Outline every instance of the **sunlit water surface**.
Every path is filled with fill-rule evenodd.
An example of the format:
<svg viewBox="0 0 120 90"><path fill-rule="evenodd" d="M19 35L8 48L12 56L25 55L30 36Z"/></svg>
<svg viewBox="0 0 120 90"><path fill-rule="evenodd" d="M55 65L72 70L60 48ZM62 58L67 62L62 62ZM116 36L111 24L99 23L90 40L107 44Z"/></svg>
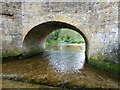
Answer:
<svg viewBox="0 0 120 90"><path fill-rule="evenodd" d="M85 61L85 55L84 50L81 50L83 49L79 46L47 46L46 49L46 51L51 51L51 55L50 53L48 57L47 57L49 61L49 64L53 66L53 68L54 68L63 73L71 72L74 71L74 72L83 68Z"/></svg>
<svg viewBox="0 0 120 90"><path fill-rule="evenodd" d="M17 87L17 83L16 85L14 81L13 83L10 81L4 81L4 79L16 80L35 83L50 85L55 86L59 86L72 87L70 88L77 87L86 87L91 88L96 87L109 88L118 88L118 81L114 79L108 75L103 73L91 66L85 63L85 51L84 44L82 45L75 45L52 46L48 46L46 47L46 51L35 56L29 58L14 60L6 62L5 61L2 65L3 81L3 87L6 87L12 85L11 87ZM27 83L26 85L22 85L27 87L28 85Z"/></svg>

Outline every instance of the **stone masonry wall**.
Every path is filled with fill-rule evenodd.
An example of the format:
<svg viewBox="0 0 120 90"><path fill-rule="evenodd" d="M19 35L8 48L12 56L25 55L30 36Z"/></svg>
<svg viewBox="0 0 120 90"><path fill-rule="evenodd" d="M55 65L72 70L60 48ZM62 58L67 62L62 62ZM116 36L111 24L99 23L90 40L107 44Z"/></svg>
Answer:
<svg viewBox="0 0 120 90"><path fill-rule="evenodd" d="M5 54L9 52L14 52L18 53L22 52L23 44L25 38L29 31L36 26L45 22L51 21L55 21L64 22L74 26L80 30L86 37L88 41L89 53L89 58L95 58L103 60L109 60L118 63L118 57L117 55L118 49L118 3L116 2L36 2L38 3L32 2L23 2L21 3L1 3L2 5L2 25L2 48L3 54ZM41 34L44 31L40 31ZM30 36L33 37L34 39L34 36Z"/></svg>
<svg viewBox="0 0 120 90"><path fill-rule="evenodd" d="M22 28L21 30L22 24L22 15L21 8L21 4L20 2L16 2L16 3L11 2L9 3L0 3L2 7L1 8L0 12L1 20L1 25L2 29L1 30L2 36L1 40L2 38L1 42L2 40L2 52L3 56L6 56L4 57L15 55L20 53L22 46L21 47L22 43L21 45L22 35L22 30L21 32Z"/></svg>

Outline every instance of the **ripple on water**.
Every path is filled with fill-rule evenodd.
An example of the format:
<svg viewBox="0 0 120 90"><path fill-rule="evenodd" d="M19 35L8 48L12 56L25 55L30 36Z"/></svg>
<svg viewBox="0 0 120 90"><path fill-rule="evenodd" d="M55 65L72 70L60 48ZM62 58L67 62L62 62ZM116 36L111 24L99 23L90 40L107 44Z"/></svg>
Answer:
<svg viewBox="0 0 120 90"><path fill-rule="evenodd" d="M46 51L42 53L37 56L35 56L21 60L16 60L3 63L2 66L3 73L5 78L10 77L12 78L17 77L16 79L23 81L30 81L40 83L40 82L45 83L47 83L54 86L60 85L64 85L75 86L83 87L85 86L90 88L95 87L108 87L106 88L114 87L118 87L118 82L113 79L107 75L102 72L99 71L87 64L86 63L84 67L85 59L85 53L80 51L78 52L73 51L69 52L64 50L65 51ZM11 76L9 75L13 75L13 76ZM14 75L18 75L16 76L14 76Z"/></svg>
<svg viewBox="0 0 120 90"><path fill-rule="evenodd" d="M83 68L85 61L85 53L82 52L78 53L63 52L56 52L54 53L53 53L49 55L50 59L49 58L49 63L54 69L58 69L56 70L62 73L74 72L79 70Z"/></svg>

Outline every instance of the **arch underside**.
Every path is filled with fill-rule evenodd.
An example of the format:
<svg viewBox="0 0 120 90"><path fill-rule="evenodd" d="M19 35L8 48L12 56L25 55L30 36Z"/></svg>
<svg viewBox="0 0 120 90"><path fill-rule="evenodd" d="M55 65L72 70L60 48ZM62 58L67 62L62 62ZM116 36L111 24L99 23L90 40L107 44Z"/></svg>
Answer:
<svg viewBox="0 0 120 90"><path fill-rule="evenodd" d="M23 55L31 55L39 53L44 51L44 46L46 37L53 31L63 28L67 28L75 31L79 33L83 36L84 39L86 44L84 45L86 45L85 48L86 58L88 55L88 41L85 35L84 34L84 33L74 26L63 22L55 21L48 21L50 22L46 22L38 25L34 27L29 31L25 37L23 42L24 50Z"/></svg>

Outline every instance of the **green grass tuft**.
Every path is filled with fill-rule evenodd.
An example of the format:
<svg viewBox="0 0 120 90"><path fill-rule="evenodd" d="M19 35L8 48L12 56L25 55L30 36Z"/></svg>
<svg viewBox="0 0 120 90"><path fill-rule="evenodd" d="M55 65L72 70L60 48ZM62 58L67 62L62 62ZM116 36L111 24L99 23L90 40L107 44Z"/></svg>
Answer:
<svg viewBox="0 0 120 90"><path fill-rule="evenodd" d="M91 59L87 62L90 64L102 70L109 72L109 73L117 75L120 74L120 66L117 64L110 62L101 60Z"/></svg>

